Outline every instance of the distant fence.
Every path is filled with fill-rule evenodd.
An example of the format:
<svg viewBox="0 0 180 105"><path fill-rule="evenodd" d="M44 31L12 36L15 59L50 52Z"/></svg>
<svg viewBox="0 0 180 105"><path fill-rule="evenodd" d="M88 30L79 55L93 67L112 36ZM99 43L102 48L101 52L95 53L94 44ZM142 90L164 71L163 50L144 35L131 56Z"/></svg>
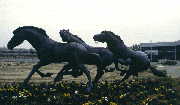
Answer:
<svg viewBox="0 0 180 105"><path fill-rule="evenodd" d="M28 59L16 59L8 58L6 59L0 59L1 62L34 62L32 61L36 62L39 62L39 59L38 58Z"/></svg>

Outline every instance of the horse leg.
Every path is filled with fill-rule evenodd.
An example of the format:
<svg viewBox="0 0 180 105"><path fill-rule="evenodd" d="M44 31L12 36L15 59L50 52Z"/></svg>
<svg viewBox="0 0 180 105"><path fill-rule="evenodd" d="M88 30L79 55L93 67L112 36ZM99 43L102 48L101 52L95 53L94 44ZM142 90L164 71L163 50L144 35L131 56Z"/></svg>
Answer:
<svg viewBox="0 0 180 105"><path fill-rule="evenodd" d="M43 73L38 70L35 71L43 78L44 77L52 77L50 76L54 74L52 73L47 72L46 74Z"/></svg>
<svg viewBox="0 0 180 105"><path fill-rule="evenodd" d="M28 83L33 74L41 67L46 65L50 63L46 62L46 63L40 61L39 60L38 64L34 65L32 70L28 76L24 81L22 85L23 86Z"/></svg>
<svg viewBox="0 0 180 105"><path fill-rule="evenodd" d="M61 81L63 79L63 75L66 74L67 75L71 75L71 73L67 71L72 68L71 67L69 64L66 64L62 69L57 75L54 79L54 82ZM65 72L64 73L64 71L65 71Z"/></svg>
<svg viewBox="0 0 180 105"><path fill-rule="evenodd" d="M127 73L126 73L125 77L120 81L116 84L118 84L123 82L127 79L128 79L130 75Z"/></svg>
<svg viewBox="0 0 180 105"><path fill-rule="evenodd" d="M121 63L122 65L122 61L120 62L117 58L114 63L115 63L115 67L117 71L121 71L120 76L122 76L128 71L126 69L124 70L119 69L118 67L118 63Z"/></svg>
<svg viewBox="0 0 180 105"><path fill-rule="evenodd" d="M118 71L122 71L123 70L119 69L118 64L119 63L117 59L114 61L114 62L116 70Z"/></svg>
<svg viewBox="0 0 180 105"><path fill-rule="evenodd" d="M93 86L91 82L91 80L90 71L86 68L84 64L80 64L79 63L78 68L83 71L86 75L89 81L89 86L90 87L86 88L85 92L88 92L88 94L91 90Z"/></svg>
<svg viewBox="0 0 180 105"><path fill-rule="evenodd" d="M93 82L92 82L94 86L102 76L104 74L103 69L98 68L97 71L96 77L95 78Z"/></svg>

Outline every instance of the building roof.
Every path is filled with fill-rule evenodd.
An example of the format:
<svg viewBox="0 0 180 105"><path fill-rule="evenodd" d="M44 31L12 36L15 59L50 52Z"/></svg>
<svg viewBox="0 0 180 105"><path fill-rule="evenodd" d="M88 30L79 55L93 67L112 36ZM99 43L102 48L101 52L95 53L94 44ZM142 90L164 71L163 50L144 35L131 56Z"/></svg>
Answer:
<svg viewBox="0 0 180 105"><path fill-rule="evenodd" d="M151 43L140 43L140 47L152 47L165 46L175 46L180 45L180 40L173 42L165 42Z"/></svg>

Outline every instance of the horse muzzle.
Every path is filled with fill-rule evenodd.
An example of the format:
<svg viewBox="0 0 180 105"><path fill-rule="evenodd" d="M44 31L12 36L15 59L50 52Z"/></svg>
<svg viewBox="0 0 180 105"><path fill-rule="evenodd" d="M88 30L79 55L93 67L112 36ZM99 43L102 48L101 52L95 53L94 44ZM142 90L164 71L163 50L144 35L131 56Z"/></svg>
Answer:
<svg viewBox="0 0 180 105"><path fill-rule="evenodd" d="M13 46L12 48L8 43L7 47L8 49L13 50Z"/></svg>

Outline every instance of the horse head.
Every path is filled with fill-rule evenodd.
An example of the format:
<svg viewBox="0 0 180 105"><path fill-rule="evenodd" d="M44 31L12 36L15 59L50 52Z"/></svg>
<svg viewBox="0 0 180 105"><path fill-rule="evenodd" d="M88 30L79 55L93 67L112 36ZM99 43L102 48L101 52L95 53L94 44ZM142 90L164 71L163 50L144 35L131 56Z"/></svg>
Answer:
<svg viewBox="0 0 180 105"><path fill-rule="evenodd" d="M8 43L7 45L8 49L14 50L13 49L13 48L21 44L21 42L22 44L24 40L28 40L27 35L29 35L28 31L29 33L30 31L36 34L37 34L37 33L46 37L49 38L49 37L46 33L46 31L40 28L39 28L32 26L22 26L24 27L20 27L13 31L13 33L14 35Z"/></svg>
<svg viewBox="0 0 180 105"><path fill-rule="evenodd" d="M115 41L122 42L123 44L123 42L119 36L114 34L113 32L109 31L105 31L107 30L103 31L99 34L94 35L93 39L95 40L93 41L98 41L104 43L105 42L109 43L113 43Z"/></svg>
<svg viewBox="0 0 180 105"><path fill-rule="evenodd" d="M70 33L68 28L68 30L62 29L64 30L60 30L59 35L60 33L60 37L61 37L63 42L68 42L68 44L71 39L70 34L72 33Z"/></svg>
<svg viewBox="0 0 180 105"><path fill-rule="evenodd" d="M13 50L13 48L21 44L22 42L23 44L23 42L26 38L24 34L22 34L22 30L20 28L19 26L19 28L13 31L13 33L14 35L8 43L7 45L8 49Z"/></svg>
<svg viewBox="0 0 180 105"><path fill-rule="evenodd" d="M65 29L59 31L61 32L59 32L61 39L62 37L63 42L69 42L67 43L74 42L85 42L83 40L76 35L73 35L73 34L69 32L69 28L68 30L63 30Z"/></svg>

